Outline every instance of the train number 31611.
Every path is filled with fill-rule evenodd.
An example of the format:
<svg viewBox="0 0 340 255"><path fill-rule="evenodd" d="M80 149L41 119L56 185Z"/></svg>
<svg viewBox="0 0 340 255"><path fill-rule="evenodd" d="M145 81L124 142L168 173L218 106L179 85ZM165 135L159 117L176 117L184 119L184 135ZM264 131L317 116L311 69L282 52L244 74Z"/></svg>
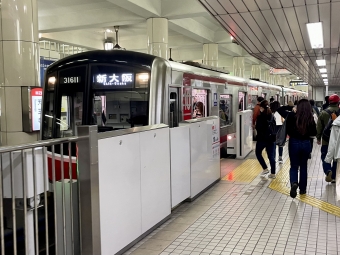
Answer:
<svg viewBox="0 0 340 255"><path fill-rule="evenodd" d="M63 79L63 83L65 84L70 83L79 83L80 81L80 77L64 77Z"/></svg>

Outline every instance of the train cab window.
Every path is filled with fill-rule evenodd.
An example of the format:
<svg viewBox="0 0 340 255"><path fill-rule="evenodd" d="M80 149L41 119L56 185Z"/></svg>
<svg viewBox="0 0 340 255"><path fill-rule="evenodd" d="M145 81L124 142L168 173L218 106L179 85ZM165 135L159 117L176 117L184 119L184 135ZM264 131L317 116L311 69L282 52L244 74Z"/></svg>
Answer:
<svg viewBox="0 0 340 255"><path fill-rule="evenodd" d="M232 123L232 95L220 95L220 105L219 114L221 126L231 125Z"/></svg>
<svg viewBox="0 0 340 255"><path fill-rule="evenodd" d="M179 106L177 89L175 88L170 88L169 108L170 112L170 119L169 124L170 122L170 128L174 127L178 127L179 117Z"/></svg>
<svg viewBox="0 0 340 255"><path fill-rule="evenodd" d="M193 112L193 119L198 118L204 117L208 116L207 105L208 99L207 101L207 96L208 94L206 90L193 89L192 92L192 96L193 108L192 106Z"/></svg>
<svg viewBox="0 0 340 255"><path fill-rule="evenodd" d="M65 95L61 96L61 109L60 118L56 118L57 133L60 138L64 137L68 137L77 135L77 126L82 125L82 114L83 96L83 92L78 92L71 96Z"/></svg>
<svg viewBox="0 0 340 255"><path fill-rule="evenodd" d="M239 108L238 111L244 111L246 108L245 109L246 105L246 93L244 92L239 92L238 100L239 104Z"/></svg>
<svg viewBox="0 0 340 255"><path fill-rule="evenodd" d="M91 124L98 126L98 131L101 132L148 125L148 93L146 89L136 90L130 91L95 91L93 94L92 106L93 112L91 118Z"/></svg>

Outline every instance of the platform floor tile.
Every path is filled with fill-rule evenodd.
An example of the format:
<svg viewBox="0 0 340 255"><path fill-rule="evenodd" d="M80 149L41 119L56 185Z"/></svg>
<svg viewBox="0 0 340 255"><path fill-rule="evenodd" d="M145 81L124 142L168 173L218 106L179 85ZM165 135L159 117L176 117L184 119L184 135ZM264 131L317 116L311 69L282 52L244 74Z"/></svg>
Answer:
<svg viewBox="0 0 340 255"><path fill-rule="evenodd" d="M272 181L258 176L246 178L221 181L191 203L184 203L174 210L169 220L125 253L126 255L181 254L264 254L319 254L340 255L340 219L335 211L328 212L322 207L326 205L330 208L339 209L336 197L334 185L325 183L321 165L319 147L314 146L313 156L309 163L309 187L306 198L291 199L287 193L289 189L289 161L286 148L284 154L284 165L277 165L277 178ZM221 173L228 175L247 161L255 159L252 153L245 161L228 159L221 162ZM257 167L258 162L253 162L253 167ZM234 167L228 167L228 160Z"/></svg>

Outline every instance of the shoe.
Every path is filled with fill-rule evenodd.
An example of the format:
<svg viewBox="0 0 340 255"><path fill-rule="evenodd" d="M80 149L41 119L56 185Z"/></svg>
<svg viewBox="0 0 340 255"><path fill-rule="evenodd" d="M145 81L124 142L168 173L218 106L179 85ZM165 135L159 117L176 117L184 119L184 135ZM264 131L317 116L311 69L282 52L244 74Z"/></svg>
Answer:
<svg viewBox="0 0 340 255"><path fill-rule="evenodd" d="M276 175L274 174L269 174L268 177L269 178L275 179L276 177Z"/></svg>
<svg viewBox="0 0 340 255"><path fill-rule="evenodd" d="M332 180L332 172L330 169L327 173L326 177L325 178L326 183L327 182L331 182Z"/></svg>
<svg viewBox="0 0 340 255"><path fill-rule="evenodd" d="M290 195L293 199L294 198L297 196L297 192L298 184L297 183L293 183L292 187L291 185Z"/></svg>
<svg viewBox="0 0 340 255"><path fill-rule="evenodd" d="M305 195L306 194L306 190L302 191L301 189L299 193L301 195Z"/></svg>
<svg viewBox="0 0 340 255"><path fill-rule="evenodd" d="M265 175L269 173L269 170L268 169L264 169L261 174L261 175Z"/></svg>
<svg viewBox="0 0 340 255"><path fill-rule="evenodd" d="M331 183L336 183L336 180L334 179L332 179Z"/></svg>

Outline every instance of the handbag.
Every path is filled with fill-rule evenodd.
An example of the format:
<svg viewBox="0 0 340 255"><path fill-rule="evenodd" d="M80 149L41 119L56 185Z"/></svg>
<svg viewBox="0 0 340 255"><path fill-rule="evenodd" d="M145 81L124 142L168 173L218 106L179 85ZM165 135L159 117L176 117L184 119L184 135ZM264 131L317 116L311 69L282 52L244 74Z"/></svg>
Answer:
<svg viewBox="0 0 340 255"><path fill-rule="evenodd" d="M281 127L278 131L276 135L276 145L283 147L285 145L287 138L287 129L286 125L287 121L287 119L286 117L286 121L284 121Z"/></svg>

